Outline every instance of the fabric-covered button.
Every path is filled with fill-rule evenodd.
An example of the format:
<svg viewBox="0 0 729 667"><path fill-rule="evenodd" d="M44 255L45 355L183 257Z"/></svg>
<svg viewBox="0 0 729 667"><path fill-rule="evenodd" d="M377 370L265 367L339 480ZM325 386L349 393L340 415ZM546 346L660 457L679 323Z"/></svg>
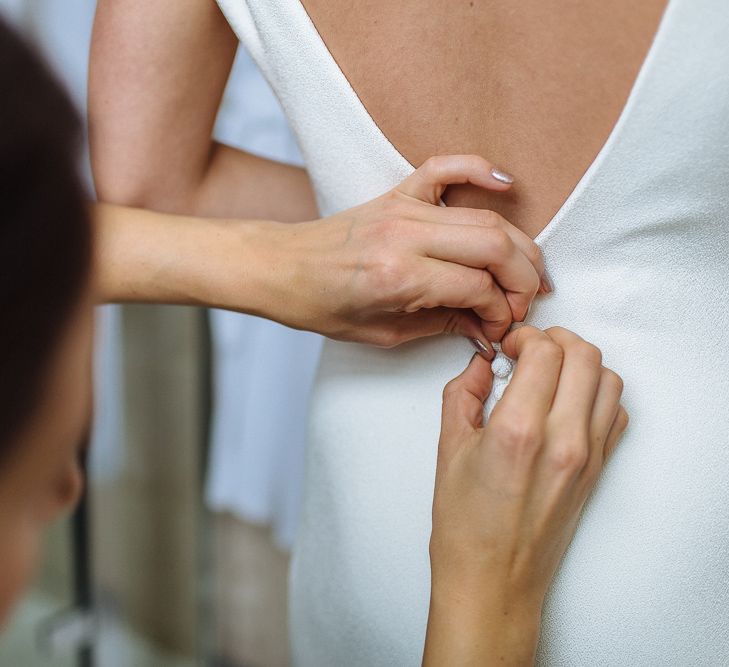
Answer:
<svg viewBox="0 0 729 667"><path fill-rule="evenodd" d="M492 363L491 367L495 377L503 379L508 377L512 370L512 364L511 360L500 352L498 352Z"/></svg>

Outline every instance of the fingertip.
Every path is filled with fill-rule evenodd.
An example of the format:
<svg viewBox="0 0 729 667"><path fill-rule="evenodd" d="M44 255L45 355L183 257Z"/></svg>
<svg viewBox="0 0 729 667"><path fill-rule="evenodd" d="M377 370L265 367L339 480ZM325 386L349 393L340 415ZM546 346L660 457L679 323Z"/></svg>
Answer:
<svg viewBox="0 0 729 667"><path fill-rule="evenodd" d="M532 335L536 330L533 326L525 325L514 329L506 334L501 341L501 349L504 354L511 358L517 358L519 354L520 341L526 336Z"/></svg>
<svg viewBox="0 0 729 667"><path fill-rule="evenodd" d="M495 166L484 157L479 155L474 154L461 156L460 155L465 173L470 173L467 180L472 184L493 191L501 192L510 190L515 180L514 176L506 171Z"/></svg>
<svg viewBox="0 0 729 667"><path fill-rule="evenodd" d="M483 322L475 312L468 312L459 317L454 331L466 338L471 344L475 351L489 361L493 360L495 353L490 341L495 339L490 337L483 327Z"/></svg>
<svg viewBox="0 0 729 667"><path fill-rule="evenodd" d="M490 174L491 178L497 185L502 187L499 189L509 189L513 185L514 181L514 176L496 167L491 167Z"/></svg>
<svg viewBox="0 0 729 667"><path fill-rule="evenodd" d="M540 288L546 295L554 291L554 284L548 271L545 267L541 276L540 281Z"/></svg>
<svg viewBox="0 0 729 667"><path fill-rule="evenodd" d="M513 322L512 318L505 321L494 322L483 320L481 320L481 328L483 337L487 340L497 342L501 341L508 332Z"/></svg>
<svg viewBox="0 0 729 667"><path fill-rule="evenodd" d="M514 323L523 323L527 318L531 309L532 299L526 294L507 293L507 299L511 310Z"/></svg>
<svg viewBox="0 0 729 667"><path fill-rule="evenodd" d="M488 361L495 359L495 352L490 342L486 341L485 342L476 337L468 338L476 351L476 355L481 357Z"/></svg>
<svg viewBox="0 0 729 667"><path fill-rule="evenodd" d="M515 358L515 343L514 338L522 328L519 328L507 333L504 337L500 342L501 352L508 357Z"/></svg>

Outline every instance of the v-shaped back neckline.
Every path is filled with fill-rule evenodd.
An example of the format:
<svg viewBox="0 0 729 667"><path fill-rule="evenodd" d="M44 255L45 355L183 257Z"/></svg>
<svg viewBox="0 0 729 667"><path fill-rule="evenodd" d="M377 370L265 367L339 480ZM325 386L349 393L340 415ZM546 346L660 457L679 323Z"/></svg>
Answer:
<svg viewBox="0 0 729 667"><path fill-rule="evenodd" d="M650 70L666 34L671 15L680 0L667 0L650 45L630 89L625 102L607 137L591 162L552 217L532 240L540 246L556 229L594 179L606 157L618 142L623 129L628 122L631 111L637 104L644 81L650 76ZM389 149L392 158L411 171L417 169L400 151L384 133L366 107L342 70L313 22L301 0L290 0L294 11L300 14L301 21L311 32L311 41L319 56L331 65L330 70L337 79L337 83L347 95L351 96L351 104L358 108L371 126L371 131Z"/></svg>

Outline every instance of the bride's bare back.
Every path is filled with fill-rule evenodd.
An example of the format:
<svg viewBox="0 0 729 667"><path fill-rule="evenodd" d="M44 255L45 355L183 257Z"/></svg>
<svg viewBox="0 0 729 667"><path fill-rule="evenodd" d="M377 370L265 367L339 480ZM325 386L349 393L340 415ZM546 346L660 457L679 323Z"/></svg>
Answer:
<svg viewBox="0 0 729 667"><path fill-rule="evenodd" d="M483 155L515 175L518 183L507 197L467 186L452 188L446 199L449 204L494 209L534 238L561 206L607 139L620 114L657 29L666 1L596 0L525 0L517 4L485 0L368 0L303 0L304 6L328 48L378 126L400 152L416 166L433 154L473 153Z"/></svg>
<svg viewBox="0 0 729 667"><path fill-rule="evenodd" d="M511 171L519 180L509 195L495 195L465 187L452 189L445 199L451 204L495 209L534 238L556 213L607 139L621 112L655 34L667 0L525 0L518 3L477 0L290 0L302 3L339 66L380 129L409 161L417 166L433 154L477 153ZM287 220L311 219L316 213L304 174L269 163L250 160L246 154L210 146L210 135L238 41L213 0L99 0L95 24L90 85L91 135L97 187L106 200L227 217L254 217Z"/></svg>

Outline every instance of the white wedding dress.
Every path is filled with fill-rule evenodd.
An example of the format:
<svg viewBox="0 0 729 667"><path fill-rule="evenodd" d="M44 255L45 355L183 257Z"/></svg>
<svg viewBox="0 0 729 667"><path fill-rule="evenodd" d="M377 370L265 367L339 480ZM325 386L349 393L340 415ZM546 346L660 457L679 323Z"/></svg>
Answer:
<svg viewBox="0 0 729 667"><path fill-rule="evenodd" d="M729 100L729 5L723 0L671 0L621 116L602 150L555 217L538 237L557 290L534 304L528 321L538 327L563 325L601 347L606 364L622 374L631 424L588 506L548 597L537 663L572 667L729 665ZM442 338L386 350L327 341L313 399L303 519L292 570L291 626L295 663L309 667L420 664L429 596L428 538L442 386L465 367L472 352L466 341ZM400 182L413 168L381 133L334 62L298 0L218 0L222 10L271 83L295 130L324 215L367 201Z"/></svg>

